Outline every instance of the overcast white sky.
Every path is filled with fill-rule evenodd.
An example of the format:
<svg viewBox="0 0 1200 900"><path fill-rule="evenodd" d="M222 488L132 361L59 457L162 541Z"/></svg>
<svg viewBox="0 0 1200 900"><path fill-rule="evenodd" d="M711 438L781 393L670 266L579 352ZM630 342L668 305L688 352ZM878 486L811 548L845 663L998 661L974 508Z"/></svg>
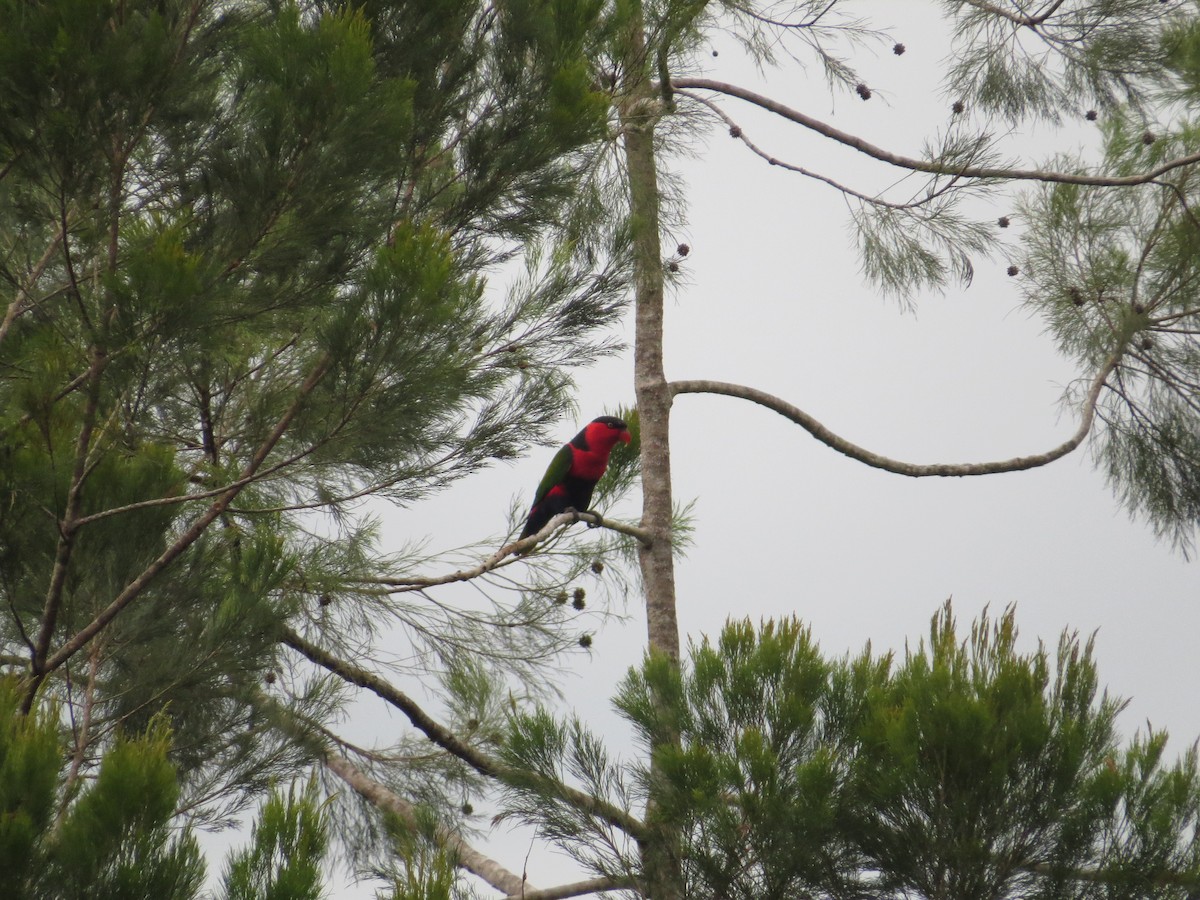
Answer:
<svg viewBox="0 0 1200 900"><path fill-rule="evenodd" d="M777 415L738 400L694 395L678 398L671 423L676 498L695 501L695 545L678 568L679 623L691 639L717 632L728 616L773 617L795 614L810 624L826 652L901 649L926 633L930 617L949 596L964 627L987 605L996 613L1013 602L1027 647L1040 637L1052 645L1065 627L1096 636L1102 683L1131 702L1122 722L1129 733L1150 722L1170 730L1175 754L1200 736L1197 570L1120 508L1085 450L1038 471L971 479L908 479L870 469L838 455ZM710 378L745 383L784 397L868 449L913 462L970 462L1044 451L1071 434L1077 420L1058 405L1066 383L1079 376L1023 308L1005 257L979 261L973 285L919 298L916 314L905 314L861 279L846 204L836 191L765 164L718 130L695 160L672 162L688 183L688 226L663 243L667 253L681 240L693 247L668 304L666 362L668 378ZM852 133L911 156L950 118L950 102L933 80L949 47L937 33L934 2L857 3L864 16L892 21L908 52L895 57L886 43L859 58L873 100L829 95L816 68L769 77L771 95ZM386 538L395 545L429 533L434 548L457 546L500 530L509 499L518 492L527 500L552 454L550 447L517 464L495 468L412 510L389 516ZM572 658L562 684L570 703L623 742L618 720L605 714L605 698L645 645L641 599L630 597L628 624L599 631L592 652ZM775 155L855 185L880 186L900 176L864 157L725 101L748 135ZM631 366L624 357L581 374L578 417L559 428L563 442L605 407L633 403ZM1081 118L1057 139L1047 131L1012 134L1009 150L1038 160L1047 148L1075 149L1094 132ZM708 75L750 85L754 76L731 39L714 42ZM530 838L498 836L490 846L505 864L519 872ZM530 881L549 887L570 871L536 851L529 861ZM408 727L402 717L373 707L384 736ZM339 889L337 897L373 897L366 884ZM1002 201L988 217L1012 212Z"/></svg>

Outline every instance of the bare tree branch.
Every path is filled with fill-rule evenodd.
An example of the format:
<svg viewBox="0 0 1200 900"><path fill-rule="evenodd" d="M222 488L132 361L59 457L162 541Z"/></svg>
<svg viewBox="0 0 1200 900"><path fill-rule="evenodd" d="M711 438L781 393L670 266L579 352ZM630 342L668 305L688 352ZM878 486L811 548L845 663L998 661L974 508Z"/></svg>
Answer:
<svg viewBox="0 0 1200 900"><path fill-rule="evenodd" d="M469 581L502 567L517 562L516 558L530 552L560 528L582 521L594 527L603 527L635 538L647 546L651 538L645 530L635 526L604 518L595 512L580 512L572 510L554 516L538 533L505 545L476 566L439 576L416 576L405 578L384 578L370 579L368 583L386 586L394 589L390 593L401 593L424 590L430 587Z"/></svg>
<svg viewBox="0 0 1200 900"><path fill-rule="evenodd" d="M345 756L332 750L328 741L344 743L341 739L313 722L303 721L291 710L274 700L260 694L257 698L258 703L273 710L284 732L310 749L326 767L376 808L395 814L413 828L418 824L415 807L405 799L361 769ZM523 875L518 875L468 844L459 832L445 827L438 827L434 836L441 846L454 854L456 864L514 900L556 900L629 886L627 880L618 878L597 878L561 885L543 890L533 887ZM324 733L324 739L309 732L310 727Z"/></svg>
<svg viewBox="0 0 1200 900"><path fill-rule="evenodd" d="M502 768L501 764L461 739L426 713L414 700L379 676L344 660L308 641L289 628L283 627L279 641L300 653L312 662L350 683L369 690L405 714L412 724L432 741L482 774L491 777L497 777Z"/></svg>
<svg viewBox="0 0 1200 900"><path fill-rule="evenodd" d="M260 693L254 699L261 707L270 710L280 730L310 750L327 769L339 777L357 793L376 808L394 814L413 829L419 825L415 807L408 801L374 778L345 756L333 749L333 744L342 744L342 740L316 723L305 720L288 707ZM530 886L523 877L514 873L468 844L459 832L440 825L433 836L440 846L451 851L457 865L480 878L492 887L508 896L521 894ZM324 737L311 732L315 727Z"/></svg>
<svg viewBox="0 0 1200 900"><path fill-rule="evenodd" d="M780 414L804 428L815 438L840 453L872 467L911 477L957 477L986 475L1025 470L1046 465L1070 453L1080 445L1091 429L1099 396L1109 377L1117 368L1121 355L1119 351L1102 367L1093 380L1085 399L1079 426L1070 438L1056 447L1043 453L991 462L956 464L915 464L894 460L863 448L834 433L812 416L780 398L754 388L717 381L691 380L671 382L672 396L688 393L709 393L735 397L759 404Z"/></svg>
<svg viewBox="0 0 1200 900"><path fill-rule="evenodd" d="M537 891L526 892L527 881L468 844L459 833L445 827L439 827L435 836L438 842L453 854L458 865L508 896L529 896L541 893ZM374 806L394 814L412 827L418 822L415 809L409 802L368 775L343 756L330 753L323 757L324 765Z"/></svg>
<svg viewBox="0 0 1200 900"><path fill-rule="evenodd" d="M632 881L625 878L599 877L540 890L527 890L520 893L511 894L504 900L557 900L618 889L629 889L632 885Z"/></svg>
<svg viewBox="0 0 1200 900"><path fill-rule="evenodd" d="M1106 187L1135 186L1148 183L1173 170L1200 162L1200 151L1170 160L1140 174L1124 176L1109 176L1014 168L953 165L895 154L778 102L766 96L729 83L698 77L681 77L672 80L672 88L710 90L749 102L873 158L900 168L932 174L977 179L1022 180Z"/></svg>
<svg viewBox="0 0 1200 900"><path fill-rule="evenodd" d="M603 527L635 538L648 548L652 542L649 532L642 528L613 520L604 518L595 512L570 510L555 516L539 531L535 534L504 546L480 566L486 567L483 572L493 568L507 556L527 553L551 536L558 528L582 521L593 527ZM454 573L454 575L441 577L431 580L414 579L397 584L411 584L424 587L455 581L468 580L458 576L466 573ZM465 572L471 573L476 571L472 569ZM469 574L473 578L476 574Z"/></svg>
<svg viewBox="0 0 1200 900"><path fill-rule="evenodd" d="M565 884L546 889L537 889L522 875L518 875L473 847L455 830L442 826L437 828L434 839L453 854L456 864L506 895L506 900L558 900L629 886L625 879L602 877ZM413 828L418 822L415 807L402 797L358 767L349 759L309 740L325 766L376 808L392 813ZM277 710L287 713L281 706L273 704Z"/></svg>
<svg viewBox="0 0 1200 900"><path fill-rule="evenodd" d="M504 764L464 741L434 719L406 694L375 674L339 658L310 642L284 626L279 641L300 653L312 662L350 683L369 690L405 714L412 724L432 741L482 774L502 782L513 780L528 781L528 774L513 772ZM635 839L645 838L645 825L633 815L605 801L565 784L544 779L544 786L567 803L620 829Z"/></svg>

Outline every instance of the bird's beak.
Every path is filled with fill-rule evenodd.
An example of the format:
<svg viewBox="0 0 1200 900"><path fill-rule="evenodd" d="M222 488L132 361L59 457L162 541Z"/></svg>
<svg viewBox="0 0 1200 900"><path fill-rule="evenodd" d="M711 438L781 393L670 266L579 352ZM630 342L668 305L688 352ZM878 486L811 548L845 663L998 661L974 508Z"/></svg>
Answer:
<svg viewBox="0 0 1200 900"><path fill-rule="evenodd" d="M627 430L623 430L618 437L619 440L625 444L629 444L631 441L631 433Z"/></svg>

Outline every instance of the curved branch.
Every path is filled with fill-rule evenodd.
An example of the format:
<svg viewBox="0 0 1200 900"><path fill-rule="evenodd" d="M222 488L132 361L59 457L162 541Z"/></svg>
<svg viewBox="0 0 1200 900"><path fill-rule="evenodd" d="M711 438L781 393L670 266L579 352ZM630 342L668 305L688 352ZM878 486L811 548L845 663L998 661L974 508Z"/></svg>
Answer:
<svg viewBox="0 0 1200 900"><path fill-rule="evenodd" d="M434 743L464 762L479 773L503 782L517 781L528 782L529 773L519 773L475 747L465 742L430 716L410 697L379 676L340 658L308 641L285 626L280 633L280 642L295 650L312 662L351 684L367 689L403 713L413 725ZM577 809L594 816L619 829L637 840L644 839L646 830L644 824L630 813L605 801L563 783L546 779L540 779L546 789Z"/></svg>
<svg viewBox="0 0 1200 900"><path fill-rule="evenodd" d="M834 433L812 416L780 398L754 388L717 381L693 380L671 382L672 396L687 393L712 393L744 399L772 410L801 426L815 438L840 453L874 468L911 477L957 477L986 475L1025 470L1044 466L1070 453L1082 443L1092 427L1099 396L1110 375L1115 371L1122 355L1119 351L1102 367L1093 380L1086 396L1080 423L1074 434L1065 442L1044 453L985 463L943 464L915 464L894 460L863 448Z"/></svg>
<svg viewBox="0 0 1200 900"><path fill-rule="evenodd" d="M875 159L900 168L932 174L977 179L1022 180L1106 187L1134 186L1146 184L1173 170L1200 162L1200 151L1170 160L1140 174L1124 176L1106 176L1039 170L981 166L957 166L895 154L758 93L729 83L700 77L680 77L672 80L672 88L709 90L743 100L796 123Z"/></svg>

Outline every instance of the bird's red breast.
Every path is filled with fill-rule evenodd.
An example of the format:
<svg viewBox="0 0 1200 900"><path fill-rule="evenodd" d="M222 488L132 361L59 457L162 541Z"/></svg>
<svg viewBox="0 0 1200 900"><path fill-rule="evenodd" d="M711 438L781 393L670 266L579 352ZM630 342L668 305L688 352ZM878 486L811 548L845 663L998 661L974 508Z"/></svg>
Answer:
<svg viewBox="0 0 1200 900"><path fill-rule="evenodd" d="M584 440L572 443L572 462L569 474L575 477L595 481L603 475L606 469L611 451L618 441L627 444L631 442L631 435L627 428L615 428L603 421L594 421L587 426L581 436Z"/></svg>

